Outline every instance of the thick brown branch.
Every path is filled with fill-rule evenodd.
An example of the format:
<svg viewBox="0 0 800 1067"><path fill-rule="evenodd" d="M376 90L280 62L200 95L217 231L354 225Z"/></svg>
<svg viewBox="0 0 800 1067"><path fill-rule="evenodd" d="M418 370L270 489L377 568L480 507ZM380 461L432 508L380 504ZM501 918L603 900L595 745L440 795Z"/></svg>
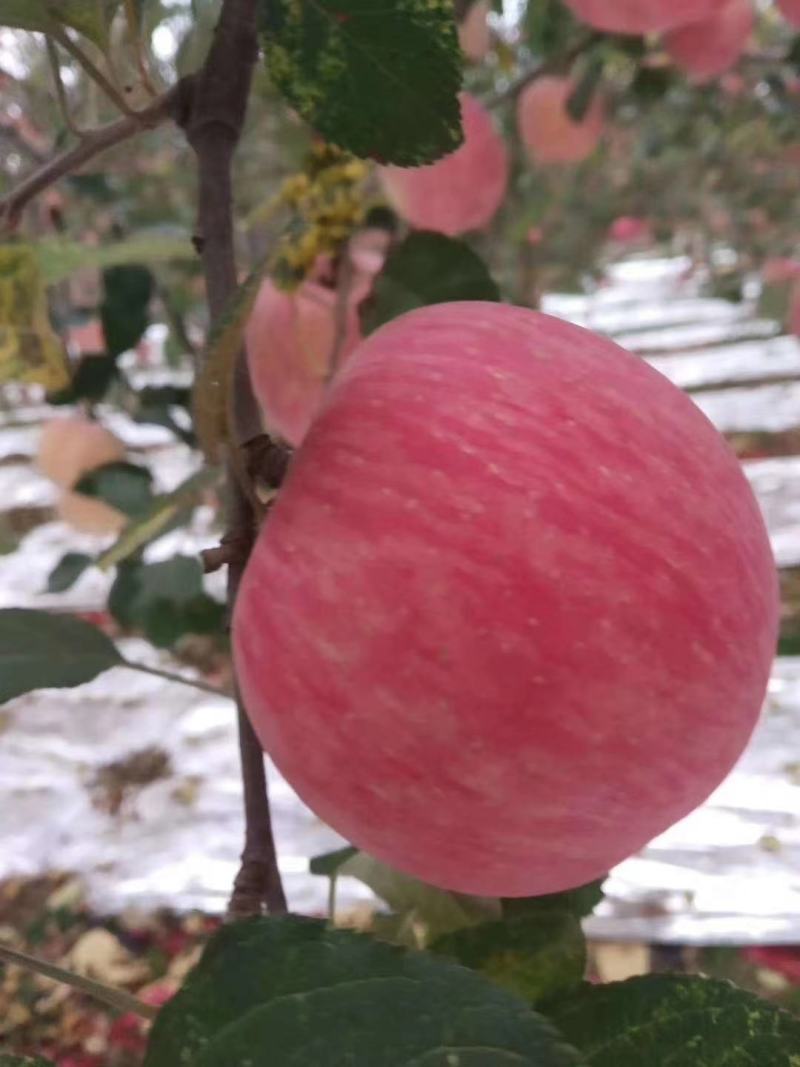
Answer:
<svg viewBox="0 0 800 1067"><path fill-rule="evenodd" d="M197 79L191 110L185 121L186 134L198 160L199 177L197 230L195 243L202 258L212 323L224 311L238 284L234 247L232 177L233 157L242 131L257 52L256 23L256 0L224 0L211 49ZM277 863L262 750L239 697L238 712L246 827L242 863L228 908L232 918L260 913L265 904L271 913L286 912L286 903ZM233 382L234 446L228 465L228 544L235 544L238 550L228 562L228 606L232 613L247 558L255 536L257 517L245 486L247 454L243 447L261 435L260 414L249 379L245 355L239 353Z"/></svg>
<svg viewBox="0 0 800 1067"><path fill-rule="evenodd" d="M0 229L13 228L27 204L48 187L67 175L72 173L104 151L122 143L146 129L151 129L171 118L178 119L190 89L190 79L184 79L136 116L126 116L88 133L77 145L47 161L0 201Z"/></svg>

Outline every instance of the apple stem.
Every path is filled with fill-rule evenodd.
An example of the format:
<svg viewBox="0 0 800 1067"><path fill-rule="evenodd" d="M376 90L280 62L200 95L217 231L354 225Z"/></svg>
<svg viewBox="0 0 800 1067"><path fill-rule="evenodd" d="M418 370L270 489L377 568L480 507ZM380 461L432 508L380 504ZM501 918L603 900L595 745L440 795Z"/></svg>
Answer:
<svg viewBox="0 0 800 1067"><path fill-rule="evenodd" d="M224 0L207 58L196 79L190 107L183 124L197 161L199 184L195 245L202 259L211 321L216 321L225 310L238 285L235 256L232 199L232 162L241 136L258 48L256 28L256 0ZM261 914L265 906L273 914L287 911L274 843L263 753L241 699L237 694L240 751L244 791L245 840L240 869L235 881L227 913L230 919ZM237 357L231 402L234 439L227 464L228 526L227 543L239 549L228 562L228 609L232 614L242 574L254 540L257 523L252 486L246 483L248 445L263 436L260 411L251 386L244 349Z"/></svg>

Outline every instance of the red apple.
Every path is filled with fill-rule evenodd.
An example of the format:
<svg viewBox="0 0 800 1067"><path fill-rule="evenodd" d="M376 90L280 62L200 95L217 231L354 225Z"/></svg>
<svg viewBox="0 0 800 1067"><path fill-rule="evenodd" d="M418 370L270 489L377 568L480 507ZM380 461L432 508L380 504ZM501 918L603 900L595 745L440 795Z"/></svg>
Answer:
<svg viewBox="0 0 800 1067"><path fill-rule="evenodd" d="M800 261L789 257L774 257L765 261L762 268L762 279L765 284L780 284L800 278Z"/></svg>
<svg viewBox="0 0 800 1067"><path fill-rule="evenodd" d="M298 453L246 570L233 624L234 655L245 701L259 738L286 777L318 815L354 843L395 867L452 890L495 896L541 894L577 885L599 876L698 805L727 774L749 740L764 694L776 638L777 586L772 555L758 506L736 459L716 430L688 397L645 363L585 329L523 308L464 301L411 311L373 333L344 367Z"/></svg>
<svg viewBox="0 0 800 1067"><path fill-rule="evenodd" d="M777 6L786 20L795 26L800 26L800 0L777 0Z"/></svg>
<svg viewBox="0 0 800 1067"><path fill-rule="evenodd" d="M490 6L489 0L474 0L458 29L460 48L467 58L474 62L482 60L489 51L491 43L491 36L488 21Z"/></svg>
<svg viewBox="0 0 800 1067"><path fill-rule="evenodd" d="M621 244L630 244L651 238L651 230L648 220L632 216L621 216L614 220L609 228L609 239Z"/></svg>
<svg viewBox="0 0 800 1067"><path fill-rule="evenodd" d="M723 7L707 18L678 28L665 35L664 46L674 62L684 70L696 81L702 82L718 76L726 71L736 63L742 54L753 31L755 19L751 0L727 0Z"/></svg>
<svg viewBox="0 0 800 1067"><path fill-rule="evenodd" d="M568 114L567 105L575 84L569 79L555 76L542 76L530 83L520 94L517 104L517 123L521 139L532 162L538 164L579 162L589 156L595 149L602 135L605 121L605 106L600 96L595 94L586 113L578 123Z"/></svg>
<svg viewBox="0 0 800 1067"><path fill-rule="evenodd" d="M117 437L98 423L79 416L54 419L45 424L40 435L36 463L42 473L60 486L68 488L75 484L84 473L102 465L123 460L125 456L125 447Z"/></svg>
<svg viewBox="0 0 800 1067"><path fill-rule="evenodd" d="M313 281L306 281L294 292L285 292L267 280L262 286L247 326L245 335L249 367L254 390L265 417L266 428L294 446L302 440L311 419L322 399L331 370L331 362L336 340L336 291ZM346 359L361 337L357 306L366 294L363 284L353 287L346 314L346 329L339 356L340 360Z"/></svg>
<svg viewBox="0 0 800 1067"><path fill-rule="evenodd" d="M464 92L460 96L465 142L454 152L433 164L416 168L380 167L379 173L384 192L397 212L416 228L434 230L452 236L483 228L491 221L503 201L508 180L509 164L507 149L488 112L478 100Z"/></svg>
<svg viewBox="0 0 800 1067"><path fill-rule="evenodd" d="M125 514L103 500L74 491L64 490L56 504L56 513L60 519L77 531L102 536L120 533L129 520Z"/></svg>
<svg viewBox="0 0 800 1067"><path fill-rule="evenodd" d="M706 18L724 6L725 0L564 0L578 18L595 28L609 32L637 35L664 31L680 25Z"/></svg>

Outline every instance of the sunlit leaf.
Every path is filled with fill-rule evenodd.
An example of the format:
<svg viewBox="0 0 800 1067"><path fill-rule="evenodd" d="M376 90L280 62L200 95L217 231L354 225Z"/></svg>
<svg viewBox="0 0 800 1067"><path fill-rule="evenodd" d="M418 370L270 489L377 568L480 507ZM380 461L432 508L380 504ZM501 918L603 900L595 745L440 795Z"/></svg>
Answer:
<svg viewBox="0 0 800 1067"><path fill-rule="evenodd" d="M63 389L69 382L69 373L64 348L50 326L45 288L35 251L26 244L0 244L0 383L13 381L39 384L50 390Z"/></svg>

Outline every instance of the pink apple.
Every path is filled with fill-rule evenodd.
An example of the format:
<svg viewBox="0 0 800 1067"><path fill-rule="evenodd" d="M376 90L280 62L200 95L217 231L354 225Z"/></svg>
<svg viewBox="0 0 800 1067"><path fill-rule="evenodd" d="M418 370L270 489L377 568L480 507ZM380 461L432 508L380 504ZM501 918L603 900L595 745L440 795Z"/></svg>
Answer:
<svg viewBox="0 0 800 1067"><path fill-rule="evenodd" d="M527 895L562 890L599 876L700 803L726 777L757 722L774 651L778 603L773 558L759 509L740 466L717 431L687 396L641 360L582 328L524 308L465 301L411 311L373 333L343 368L301 447L247 567L232 626L235 661L247 708L263 746L312 810L348 839L391 865L442 887L474 894Z"/></svg>
<svg viewBox="0 0 800 1067"><path fill-rule="evenodd" d="M621 216L613 221L609 229L609 239L621 244L630 244L649 239L651 235L650 225L646 219L630 216Z"/></svg>
<svg viewBox="0 0 800 1067"><path fill-rule="evenodd" d="M609 32L638 35L664 31L677 26L709 17L724 5L725 0L564 0L578 18L595 28Z"/></svg>
<svg viewBox="0 0 800 1067"><path fill-rule="evenodd" d="M728 0L722 8L706 19L679 27L664 36L664 46L674 62L689 74L694 80L702 82L718 76L734 65L742 54L753 31L755 19L751 0Z"/></svg>
<svg viewBox="0 0 800 1067"><path fill-rule="evenodd" d="M762 279L765 284L778 284L800 278L800 261L789 257L774 257L765 261L762 268Z"/></svg>
<svg viewBox="0 0 800 1067"><path fill-rule="evenodd" d="M475 0L470 6L465 17L459 26L458 31L460 47L465 56L474 62L482 60L489 51L491 43L491 36L488 21L490 6L489 0Z"/></svg>
<svg viewBox="0 0 800 1067"><path fill-rule="evenodd" d="M460 97L465 140L459 149L433 164L416 168L380 167L379 173L384 192L396 211L415 228L434 230L452 236L485 227L495 215L503 200L508 180L509 162L507 149L488 112L477 99L465 92Z"/></svg>
<svg viewBox="0 0 800 1067"><path fill-rule="evenodd" d="M267 430L280 436L290 444L297 445L303 437L310 421L320 403L332 370L331 362L336 342L336 291L315 281L305 281L294 293L281 290L270 280L262 285L245 332L249 368L255 393L264 414ZM345 332L339 353L339 361L346 359L361 337L357 306L366 293L362 283L352 290L345 317Z"/></svg>
<svg viewBox="0 0 800 1067"><path fill-rule="evenodd" d="M77 482L84 473L108 463L120 461L125 458L125 447L117 437L100 424L80 416L52 419L44 425L39 439L36 464L44 475L61 487L69 488Z"/></svg>
<svg viewBox="0 0 800 1067"><path fill-rule="evenodd" d="M800 0L777 0L777 6L786 20L795 26L800 26Z"/></svg>
<svg viewBox="0 0 800 1067"><path fill-rule="evenodd" d="M556 163L575 163L587 158L595 149L602 135L605 122L605 107L601 96L595 94L586 113L579 122L573 121L567 110L567 104L575 87L571 79L555 76L543 76L534 80L520 94L517 104L517 123L521 139L532 162L541 164Z"/></svg>

